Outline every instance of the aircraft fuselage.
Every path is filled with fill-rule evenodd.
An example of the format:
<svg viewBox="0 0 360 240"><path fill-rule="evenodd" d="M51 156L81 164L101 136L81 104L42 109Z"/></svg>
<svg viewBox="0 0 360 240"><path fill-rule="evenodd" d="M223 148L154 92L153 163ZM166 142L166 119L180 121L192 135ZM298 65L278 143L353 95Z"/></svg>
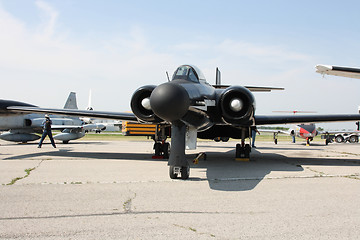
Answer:
<svg viewBox="0 0 360 240"><path fill-rule="evenodd" d="M135 115L141 120L147 122L168 122L170 123L180 121L188 125L193 126L201 132L208 130L216 125L225 126L229 126L226 128L249 128L249 126L254 125L255 103L255 99L252 93L244 87L240 86L232 86L225 89L216 89L207 83L201 72L193 66L187 65L182 65L175 72L171 82L164 83L158 86L145 86L140 88L134 93L131 103L132 109ZM224 131L225 133L230 131Z"/></svg>

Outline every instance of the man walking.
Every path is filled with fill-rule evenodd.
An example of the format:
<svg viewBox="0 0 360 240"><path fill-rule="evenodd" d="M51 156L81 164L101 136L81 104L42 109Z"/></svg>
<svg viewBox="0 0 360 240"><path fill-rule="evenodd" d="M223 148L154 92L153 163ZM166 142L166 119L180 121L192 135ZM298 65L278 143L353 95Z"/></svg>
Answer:
<svg viewBox="0 0 360 240"><path fill-rule="evenodd" d="M256 148L255 143L256 134L257 132L260 136L260 132L258 131L256 126L252 126L251 129L252 146L252 148Z"/></svg>
<svg viewBox="0 0 360 240"><path fill-rule="evenodd" d="M43 128L43 132L42 137L39 143L38 148L41 148L43 142L46 136L49 136L51 143L54 148L56 148L56 146L54 140L52 136L51 127L52 121L51 121L49 116L46 113L45 118L46 119L42 122Z"/></svg>

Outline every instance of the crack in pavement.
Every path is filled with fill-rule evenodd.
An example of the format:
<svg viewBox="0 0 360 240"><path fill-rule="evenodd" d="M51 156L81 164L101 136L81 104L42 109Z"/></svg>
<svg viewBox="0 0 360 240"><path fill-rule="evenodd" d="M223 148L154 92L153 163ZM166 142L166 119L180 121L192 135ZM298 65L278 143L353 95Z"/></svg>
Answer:
<svg viewBox="0 0 360 240"><path fill-rule="evenodd" d="M333 175L327 174L323 172L318 171L309 167L304 167L310 171L315 172L313 173L319 174L318 177L333 177L348 178L353 179L360 180L360 174L358 173L351 174Z"/></svg>
<svg viewBox="0 0 360 240"><path fill-rule="evenodd" d="M133 197L128 199L128 200L123 203L123 208L125 213L129 213L132 212L131 206L132 208L132 201L136 198L136 194L135 192Z"/></svg>
<svg viewBox="0 0 360 240"><path fill-rule="evenodd" d="M213 234L201 232L198 232L198 230L192 227L187 227L176 224L173 224L173 226L187 230L191 231L199 235L208 235L210 237L217 237Z"/></svg>
<svg viewBox="0 0 360 240"><path fill-rule="evenodd" d="M24 171L26 174L22 177L17 177L11 180L12 181L6 184L2 184L4 185L8 185L6 186L13 185L18 181L28 177L31 173L33 171L37 169L41 164L44 160L41 160L36 167L25 169Z"/></svg>

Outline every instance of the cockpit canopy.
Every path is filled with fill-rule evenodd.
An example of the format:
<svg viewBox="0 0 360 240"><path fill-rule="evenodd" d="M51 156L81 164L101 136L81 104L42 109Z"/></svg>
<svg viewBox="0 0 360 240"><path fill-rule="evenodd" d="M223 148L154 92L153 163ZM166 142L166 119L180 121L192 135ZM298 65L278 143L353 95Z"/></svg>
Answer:
<svg viewBox="0 0 360 240"><path fill-rule="evenodd" d="M190 65L183 65L179 67L178 67L173 76L172 79L173 80L181 79L189 81L196 83L199 83L199 80L206 81L206 80L203 74L200 69L199 70L196 66Z"/></svg>

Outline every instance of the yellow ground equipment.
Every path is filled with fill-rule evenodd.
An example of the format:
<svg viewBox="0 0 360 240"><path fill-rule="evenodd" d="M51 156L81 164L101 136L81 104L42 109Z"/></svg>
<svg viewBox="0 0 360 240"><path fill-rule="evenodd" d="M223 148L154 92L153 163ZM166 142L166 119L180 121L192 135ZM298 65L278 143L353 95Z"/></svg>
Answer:
<svg viewBox="0 0 360 240"><path fill-rule="evenodd" d="M122 131L123 135L128 136L151 136L151 137L155 136L156 132L157 125L155 124L146 124L134 122L124 121L122 123Z"/></svg>

